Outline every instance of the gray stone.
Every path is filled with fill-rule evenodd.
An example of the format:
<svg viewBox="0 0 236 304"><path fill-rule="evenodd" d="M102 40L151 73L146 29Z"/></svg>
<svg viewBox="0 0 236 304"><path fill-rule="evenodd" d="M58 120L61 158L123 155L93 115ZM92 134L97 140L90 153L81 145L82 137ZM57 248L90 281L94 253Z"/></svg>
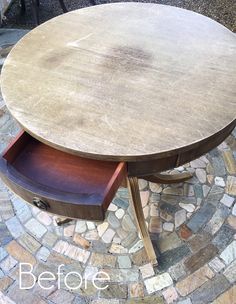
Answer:
<svg viewBox="0 0 236 304"><path fill-rule="evenodd" d="M232 261L236 259L236 241L235 239L232 243L227 246L221 254L220 256L222 260L226 263L226 265L230 264Z"/></svg>
<svg viewBox="0 0 236 304"><path fill-rule="evenodd" d="M187 224L187 227L193 231L195 233L207 223L213 215L215 210L215 208L213 205L205 203L191 218Z"/></svg>
<svg viewBox="0 0 236 304"><path fill-rule="evenodd" d="M234 283L236 280L236 260L234 260L225 270L223 273L226 278L227 278L230 283Z"/></svg>
<svg viewBox="0 0 236 304"><path fill-rule="evenodd" d="M47 232L44 236L42 240L42 244L45 245L45 246L50 248L53 247L56 242L58 238L57 235L56 235L49 231L47 231Z"/></svg>
<svg viewBox="0 0 236 304"><path fill-rule="evenodd" d="M137 237L138 237L137 232L131 231L133 232L128 233L128 235L121 241L121 245L125 247L125 248L129 247L136 241Z"/></svg>
<svg viewBox="0 0 236 304"><path fill-rule="evenodd" d="M162 274L161 274L151 278L149 278L144 281L148 294L150 294L163 289L166 287L170 286L173 283L172 279L168 273L167 272Z"/></svg>
<svg viewBox="0 0 236 304"><path fill-rule="evenodd" d="M187 216L186 210L183 209L178 211L175 214L175 227L177 228L181 225L186 221L186 214Z"/></svg>
<svg viewBox="0 0 236 304"><path fill-rule="evenodd" d="M8 198L4 199L3 200L0 196L0 216L3 220L7 220L14 216L14 213L11 202Z"/></svg>
<svg viewBox="0 0 236 304"><path fill-rule="evenodd" d="M212 242L219 250L223 250L231 241L233 238L234 232L228 225L224 224L218 232L217 234L212 241Z"/></svg>
<svg viewBox="0 0 236 304"><path fill-rule="evenodd" d="M177 302L177 304L192 304L192 302L190 298L186 298L188 299L182 300Z"/></svg>
<svg viewBox="0 0 236 304"><path fill-rule="evenodd" d="M214 184L208 195L207 200L207 201L205 202L210 203L216 206L221 199L223 195L224 191L224 189L215 185Z"/></svg>
<svg viewBox="0 0 236 304"><path fill-rule="evenodd" d="M41 223L36 220L36 219L33 218L29 220L25 225L25 226L29 231L29 232L37 238L41 238L47 231L47 230Z"/></svg>
<svg viewBox="0 0 236 304"><path fill-rule="evenodd" d="M7 228L5 224L0 222L0 244L3 246L7 245L7 244L13 239L12 236Z"/></svg>
<svg viewBox="0 0 236 304"><path fill-rule="evenodd" d="M106 284L108 283L104 284L109 286L108 287L100 292L100 297L110 299L118 298L121 299L125 299L127 298L128 290L128 286L123 284L122 285L118 284Z"/></svg>
<svg viewBox="0 0 236 304"><path fill-rule="evenodd" d="M184 260L181 260L181 261L172 266L168 269L168 271L173 279L173 280L178 281L178 279L186 275L186 268L184 264Z"/></svg>
<svg viewBox="0 0 236 304"><path fill-rule="evenodd" d="M49 257L50 253L50 251L45 247L41 247L37 254L37 258L45 262L46 262L48 257Z"/></svg>
<svg viewBox="0 0 236 304"><path fill-rule="evenodd" d="M7 227L11 234L14 238L18 238L20 236L24 233L24 230L21 224L18 219L17 220L16 216L15 216L10 219L6 221L6 223Z"/></svg>
<svg viewBox="0 0 236 304"><path fill-rule="evenodd" d="M198 169L200 168L196 169L196 175L199 181L204 184L206 181L206 171L203 169Z"/></svg>
<svg viewBox="0 0 236 304"><path fill-rule="evenodd" d="M128 232L133 231L137 231L136 227L131 219L131 217L127 214L125 214L122 220L122 228L126 231Z"/></svg>
<svg viewBox="0 0 236 304"><path fill-rule="evenodd" d="M208 232L213 235L218 231L223 224L225 220L228 216L230 214L230 210L225 206L221 205L221 207L217 209L210 221L207 224L204 230Z"/></svg>
<svg viewBox="0 0 236 304"><path fill-rule="evenodd" d="M75 231L76 232L80 234L85 232L87 229L86 221L81 220L77 220L76 224Z"/></svg>
<svg viewBox="0 0 236 304"><path fill-rule="evenodd" d="M199 184L195 184L194 186L194 190L196 198L203 198L203 190L201 185Z"/></svg>
<svg viewBox="0 0 236 304"><path fill-rule="evenodd" d="M8 254L5 250L4 248L0 247L0 261L2 261Z"/></svg>
<svg viewBox="0 0 236 304"><path fill-rule="evenodd" d="M219 275L214 278L213 279L208 281L198 289L192 293L191 298L193 304L203 304L210 303L222 293L230 287L230 283L227 280L223 275Z"/></svg>
<svg viewBox="0 0 236 304"><path fill-rule="evenodd" d="M164 251L173 250L171 249L177 248L181 245L181 241L175 231L167 236L163 236L165 237L159 239L158 241L158 245L161 253L166 252Z"/></svg>
<svg viewBox="0 0 236 304"><path fill-rule="evenodd" d="M116 197L113 201L113 205L114 204L118 207L123 209L127 209L129 205L127 200L125 200L121 198Z"/></svg>
<svg viewBox="0 0 236 304"><path fill-rule="evenodd" d="M23 201L23 200L16 196L13 196L11 199L12 202L15 210L16 212L16 214L20 221L24 223L25 222L30 219L31 215L32 216L30 208L28 207L26 202Z"/></svg>
<svg viewBox="0 0 236 304"><path fill-rule="evenodd" d="M108 223L115 229L116 229L120 226L120 222L113 212L109 212L107 219Z"/></svg>
<svg viewBox="0 0 236 304"><path fill-rule="evenodd" d="M185 244L177 248L162 253L158 259L159 265L158 264L158 269L161 271L165 271L169 269L169 267L170 267L181 261L184 258L190 254L191 252L187 245Z"/></svg>
<svg viewBox="0 0 236 304"><path fill-rule="evenodd" d="M224 195L220 202L226 206L230 208L232 205L234 201L234 198L226 194L224 194Z"/></svg>
<svg viewBox="0 0 236 304"><path fill-rule="evenodd" d="M119 255L117 259L119 267L120 268L131 268L131 261L129 257L130 256L123 256Z"/></svg>
<svg viewBox="0 0 236 304"><path fill-rule="evenodd" d="M212 160L212 165L214 169L215 175L218 176L222 176L226 175L226 172L224 162L222 158L220 157L213 157Z"/></svg>
<svg viewBox="0 0 236 304"><path fill-rule="evenodd" d="M22 235L18 240L21 245L25 248L32 253L35 253L41 246L41 244L29 234L27 233L26 233Z"/></svg>
<svg viewBox="0 0 236 304"><path fill-rule="evenodd" d="M216 272L220 272L225 266L223 262L217 257L215 257L208 265Z"/></svg>

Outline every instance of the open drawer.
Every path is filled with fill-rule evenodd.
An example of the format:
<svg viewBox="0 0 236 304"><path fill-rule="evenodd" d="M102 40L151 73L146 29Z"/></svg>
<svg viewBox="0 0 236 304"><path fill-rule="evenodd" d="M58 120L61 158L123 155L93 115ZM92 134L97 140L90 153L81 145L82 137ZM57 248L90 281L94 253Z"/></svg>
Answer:
<svg viewBox="0 0 236 304"><path fill-rule="evenodd" d="M0 174L5 184L19 196L31 204L45 211L67 217L74 218L92 220L103 220L106 211L116 192L126 175L126 164L122 162L110 162L93 160L80 157L63 152L46 145L35 139L25 132L21 132L15 140L8 147L4 152L0 159Z"/></svg>

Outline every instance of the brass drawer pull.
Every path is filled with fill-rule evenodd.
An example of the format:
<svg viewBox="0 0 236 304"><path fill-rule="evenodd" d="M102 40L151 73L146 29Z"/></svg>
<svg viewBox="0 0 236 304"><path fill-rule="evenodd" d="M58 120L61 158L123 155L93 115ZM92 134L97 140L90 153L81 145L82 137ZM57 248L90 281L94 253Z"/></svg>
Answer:
<svg viewBox="0 0 236 304"><path fill-rule="evenodd" d="M49 206L46 202L43 201L39 198L35 197L34 199L33 197L33 204L40 209L45 210L47 210Z"/></svg>

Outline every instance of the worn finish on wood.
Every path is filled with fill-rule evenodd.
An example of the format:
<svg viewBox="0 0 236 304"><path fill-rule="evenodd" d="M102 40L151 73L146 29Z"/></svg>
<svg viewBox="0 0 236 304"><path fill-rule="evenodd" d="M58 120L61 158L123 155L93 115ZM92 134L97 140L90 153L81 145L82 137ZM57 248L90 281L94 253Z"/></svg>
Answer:
<svg viewBox="0 0 236 304"><path fill-rule="evenodd" d="M157 260L155 252L149 235L148 229L145 222L140 194L139 190L138 179L135 177L128 177L127 180L131 201L134 211L135 218L145 249L150 262L154 265L158 265Z"/></svg>
<svg viewBox="0 0 236 304"><path fill-rule="evenodd" d="M133 161L146 161L170 156L175 157L198 146L205 140L232 122L235 124L236 100L236 36L223 26L208 18L186 10L162 5L137 3L116 3L87 8L71 12L48 21L26 35L14 48L5 62L2 74L2 89L4 98L12 114L30 134L45 143L70 153L97 159Z"/></svg>
<svg viewBox="0 0 236 304"><path fill-rule="evenodd" d="M8 149L0 160L0 174L5 183L17 194L30 203L46 211L68 217L95 220L103 220L106 211L116 192L126 175L126 167L125 163L107 162L87 159L72 155L52 148L38 141L24 132Z"/></svg>

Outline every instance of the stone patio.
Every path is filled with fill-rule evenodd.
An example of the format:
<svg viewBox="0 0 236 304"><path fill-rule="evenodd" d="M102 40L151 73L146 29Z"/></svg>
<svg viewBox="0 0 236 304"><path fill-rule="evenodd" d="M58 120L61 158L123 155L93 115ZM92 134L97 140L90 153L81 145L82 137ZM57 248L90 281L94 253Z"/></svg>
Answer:
<svg viewBox="0 0 236 304"><path fill-rule="evenodd" d="M121 187L109 208L104 222L73 221L62 226L56 226L55 217L28 205L8 190L0 182L0 303L39 304L48 303L52 304L69 303L77 304L81 303L102 304L142 303L215 304L236 304L236 202L236 129L227 140L215 149L198 159L172 171L177 172L191 171L195 176L187 182L175 185L160 185L140 180L140 188L145 219L158 255L159 265L153 268L149 263L135 225L132 210L129 204L127 189ZM45 271L50 271L56 274L59 265L64 264L63 272L78 271L83 278L87 278L88 284L77 289L68 289L62 282L59 290L56 282L51 290L43 290L37 283L32 290L19 290L19 263L32 263L35 276ZM0 148L1 152L20 129L8 112L1 97L0 104ZM2 64L11 47L27 31L19 30L0 30L0 59ZM102 283L110 286L103 290L97 290L92 284L92 275L102 270L110 275L111 281ZM70 276L70 286L78 285L77 276ZM30 284L29 279L25 283Z"/></svg>

